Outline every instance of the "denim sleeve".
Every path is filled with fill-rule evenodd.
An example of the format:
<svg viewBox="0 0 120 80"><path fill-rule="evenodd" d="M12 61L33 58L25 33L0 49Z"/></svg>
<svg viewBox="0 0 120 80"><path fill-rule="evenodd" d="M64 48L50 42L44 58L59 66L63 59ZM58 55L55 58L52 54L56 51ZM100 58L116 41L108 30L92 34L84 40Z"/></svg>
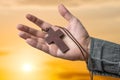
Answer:
<svg viewBox="0 0 120 80"><path fill-rule="evenodd" d="M120 78L120 45L118 44L117 44L103 40L98 39L94 38L91 38L90 54L88 61L88 64L87 65L89 70L95 74L107 76L118 77Z"/></svg>

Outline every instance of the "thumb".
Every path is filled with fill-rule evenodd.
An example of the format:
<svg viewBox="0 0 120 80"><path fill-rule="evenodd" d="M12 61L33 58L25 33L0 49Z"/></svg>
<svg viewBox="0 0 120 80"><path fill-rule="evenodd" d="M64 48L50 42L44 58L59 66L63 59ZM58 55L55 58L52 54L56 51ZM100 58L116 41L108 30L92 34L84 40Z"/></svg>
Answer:
<svg viewBox="0 0 120 80"><path fill-rule="evenodd" d="M62 16L68 21L70 22L73 18L76 18L67 10L69 9L65 8L66 7L62 4L61 3L58 7L59 12L61 15Z"/></svg>

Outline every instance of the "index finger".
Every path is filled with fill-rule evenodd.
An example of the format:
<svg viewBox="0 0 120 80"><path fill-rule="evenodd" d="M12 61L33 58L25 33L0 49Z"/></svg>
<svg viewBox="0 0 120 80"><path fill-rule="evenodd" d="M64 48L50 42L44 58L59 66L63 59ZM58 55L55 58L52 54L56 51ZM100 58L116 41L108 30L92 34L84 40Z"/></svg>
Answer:
<svg viewBox="0 0 120 80"><path fill-rule="evenodd" d="M38 26L42 29L45 30L50 27L52 26L52 25L38 18L37 17L30 14L28 14L27 13L26 18Z"/></svg>

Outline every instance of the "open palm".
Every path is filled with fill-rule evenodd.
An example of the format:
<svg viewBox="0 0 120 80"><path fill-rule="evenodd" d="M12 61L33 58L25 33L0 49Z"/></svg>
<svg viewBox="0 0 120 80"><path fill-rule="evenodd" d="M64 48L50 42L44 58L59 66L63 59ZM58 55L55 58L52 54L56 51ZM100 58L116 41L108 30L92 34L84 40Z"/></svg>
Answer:
<svg viewBox="0 0 120 80"><path fill-rule="evenodd" d="M33 47L34 47L47 53L53 56L62 58L72 60L84 60L83 56L82 56L81 52L74 42L65 34L64 41L68 46L71 49L65 53L62 53L58 47L54 44L50 44L49 46L45 40L45 38L48 34L46 32L37 30L29 27L25 25L20 24L20 26L19 24L17 28L21 31L20 32L19 36L26 40L27 43ZM88 46L90 42L90 38L87 32L79 20L70 13L64 6L64 4L63 6L62 4L58 6L58 8L60 13L69 23L65 28L71 33L82 46L86 51L87 52L89 53L88 48ZM60 29L60 28L46 22L30 14L29 14L25 17L29 20L39 26L42 30L46 30L47 28L51 27L55 30ZM85 55L86 57L86 54Z"/></svg>

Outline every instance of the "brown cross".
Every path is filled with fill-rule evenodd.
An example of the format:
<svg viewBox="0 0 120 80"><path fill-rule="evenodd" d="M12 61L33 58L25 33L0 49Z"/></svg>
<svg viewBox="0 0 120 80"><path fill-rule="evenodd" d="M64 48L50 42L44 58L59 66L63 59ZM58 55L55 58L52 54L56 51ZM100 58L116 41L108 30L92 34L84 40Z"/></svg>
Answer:
<svg viewBox="0 0 120 80"><path fill-rule="evenodd" d="M59 28L57 31L55 31L51 28L50 28L47 30L48 34L48 35L45 39L48 44L55 43L58 47L63 53L67 52L69 49L67 45L66 45L62 39L65 35L64 34Z"/></svg>

